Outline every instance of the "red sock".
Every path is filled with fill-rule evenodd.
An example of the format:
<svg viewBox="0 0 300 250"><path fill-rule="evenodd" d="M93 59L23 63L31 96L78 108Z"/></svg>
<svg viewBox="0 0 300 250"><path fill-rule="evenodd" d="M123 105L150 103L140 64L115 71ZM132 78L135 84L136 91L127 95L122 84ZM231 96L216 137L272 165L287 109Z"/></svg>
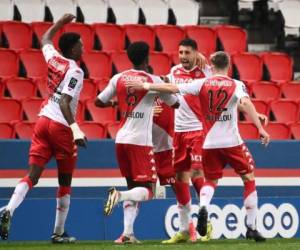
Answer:
<svg viewBox="0 0 300 250"><path fill-rule="evenodd" d="M174 187L175 185L175 190L177 201L182 205L186 205L191 199L189 184L184 182L176 181Z"/></svg>
<svg viewBox="0 0 300 250"><path fill-rule="evenodd" d="M256 190L255 180L251 180L253 181L248 181L244 182L244 199L246 199L250 194Z"/></svg>
<svg viewBox="0 0 300 250"><path fill-rule="evenodd" d="M57 197L60 198L66 195L67 194L71 194L71 187L69 186L59 186L57 193Z"/></svg>
<svg viewBox="0 0 300 250"><path fill-rule="evenodd" d="M33 186L32 180L31 180L29 176L27 176L23 177L20 181L21 182L25 182L29 185L28 186L30 190Z"/></svg>
<svg viewBox="0 0 300 250"><path fill-rule="evenodd" d="M194 187L194 189L195 189L198 196L200 195L200 191L205 182L204 177L195 177L197 178L192 178L192 183Z"/></svg>

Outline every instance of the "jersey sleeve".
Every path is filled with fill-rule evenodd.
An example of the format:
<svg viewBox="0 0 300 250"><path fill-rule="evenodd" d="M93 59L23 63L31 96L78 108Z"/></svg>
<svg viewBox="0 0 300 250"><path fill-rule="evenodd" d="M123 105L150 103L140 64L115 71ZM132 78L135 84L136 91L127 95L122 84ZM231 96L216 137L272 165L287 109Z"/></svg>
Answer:
<svg viewBox="0 0 300 250"><path fill-rule="evenodd" d="M190 83L186 83L178 84L179 93L182 95L190 94L194 95L198 95L203 84L205 80L206 79L201 79L197 80L194 80L194 81Z"/></svg>
<svg viewBox="0 0 300 250"><path fill-rule="evenodd" d="M179 102L178 97L176 95L172 94L160 94L159 96L161 100L169 106L171 106L175 104L177 102Z"/></svg>
<svg viewBox="0 0 300 250"><path fill-rule="evenodd" d="M83 84L83 72L79 69L72 69L67 72L65 77L63 81L65 82L64 86L61 92L63 93L61 94L66 94L72 97L74 97L75 93L82 88Z"/></svg>
<svg viewBox="0 0 300 250"><path fill-rule="evenodd" d="M244 83L240 81L235 81L237 85L236 89L235 94L238 99L240 99L244 97L249 97L248 92L247 94L247 89Z"/></svg>
<svg viewBox="0 0 300 250"><path fill-rule="evenodd" d="M58 52L54 47L52 44L47 44L43 46L42 51L43 54L46 61L47 62L54 56L61 56Z"/></svg>
<svg viewBox="0 0 300 250"><path fill-rule="evenodd" d="M96 97L104 103L107 103L110 99L116 95L116 85L118 76L116 74L109 82L105 89Z"/></svg>

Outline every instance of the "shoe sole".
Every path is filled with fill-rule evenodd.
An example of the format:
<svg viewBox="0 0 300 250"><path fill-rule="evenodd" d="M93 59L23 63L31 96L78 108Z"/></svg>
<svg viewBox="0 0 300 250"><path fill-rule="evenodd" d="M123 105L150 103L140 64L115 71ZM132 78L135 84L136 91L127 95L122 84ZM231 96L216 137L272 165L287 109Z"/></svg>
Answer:
<svg viewBox="0 0 300 250"><path fill-rule="evenodd" d="M1 239L3 240L7 240L8 238L8 234L10 226L10 217L9 213L5 212L4 212L1 217L1 224L0 231Z"/></svg>
<svg viewBox="0 0 300 250"><path fill-rule="evenodd" d="M117 196L118 194L115 188L112 188L108 190L109 193L108 198L105 205L104 210L104 214L107 216L111 215L114 207L115 206L117 202L116 202L118 197Z"/></svg>
<svg viewBox="0 0 300 250"><path fill-rule="evenodd" d="M207 233L207 227L208 213L206 209L206 207L205 209L204 207L200 209L198 215L197 230L200 235L201 236L205 236Z"/></svg>

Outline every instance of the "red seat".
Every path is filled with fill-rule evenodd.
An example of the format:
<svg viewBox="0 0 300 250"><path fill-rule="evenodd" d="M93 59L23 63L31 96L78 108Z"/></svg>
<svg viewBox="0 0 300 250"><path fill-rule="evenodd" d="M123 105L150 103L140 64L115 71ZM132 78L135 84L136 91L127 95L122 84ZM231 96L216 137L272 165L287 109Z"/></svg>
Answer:
<svg viewBox="0 0 300 250"><path fill-rule="evenodd" d="M38 113L40 112L41 106L44 101L43 99L37 98L29 98L31 99L26 99L22 101L22 103L23 109L26 115L28 121L32 122L36 122L38 118Z"/></svg>
<svg viewBox="0 0 300 250"><path fill-rule="evenodd" d="M112 62L114 65L117 71L117 72L121 72L132 68L133 67L132 64L129 59L127 55L126 51L121 51L119 52L115 52L111 53L111 56Z"/></svg>
<svg viewBox="0 0 300 250"><path fill-rule="evenodd" d="M300 123L298 122L299 123L295 123L290 126L292 135L294 139L295 139L299 140L300 138Z"/></svg>
<svg viewBox="0 0 300 250"><path fill-rule="evenodd" d="M94 100L96 96L97 91L96 90L96 85L92 80L86 79L85 78L83 85L83 87L80 94L80 100L83 101L90 100Z"/></svg>
<svg viewBox="0 0 300 250"><path fill-rule="evenodd" d="M120 124L117 120L117 122L115 122L107 124L107 130L110 137L110 138L115 139L116 137L116 135L119 129Z"/></svg>
<svg viewBox="0 0 300 250"><path fill-rule="evenodd" d="M54 24L50 22L33 22L31 23L31 27L33 31L33 32L36 36L39 43L39 47L41 47L41 41L43 34ZM56 49L57 47L58 49L58 45L59 37L60 37L62 33L62 29L55 34L55 35L52 41Z"/></svg>
<svg viewBox="0 0 300 250"><path fill-rule="evenodd" d="M79 122L81 122L85 120L85 106L84 102L80 101L79 100L77 107L75 120Z"/></svg>
<svg viewBox="0 0 300 250"><path fill-rule="evenodd" d="M291 81L293 76L293 62L292 58L287 55L288 54L273 52L269 52L271 53L264 53L261 55L264 63L268 71L270 76L270 80L276 82L281 83L289 81Z"/></svg>
<svg viewBox="0 0 300 250"><path fill-rule="evenodd" d="M103 78L100 80L95 81L95 83L99 92L102 92L107 85L108 85L109 79L110 78Z"/></svg>
<svg viewBox="0 0 300 250"><path fill-rule="evenodd" d="M2 23L2 31L4 34L8 42L9 46L10 49L17 50L29 49L32 45L32 32L30 27L28 24L16 21L7 21Z"/></svg>
<svg viewBox="0 0 300 250"><path fill-rule="evenodd" d="M214 52L216 51L216 45L217 37L215 31L211 28L206 26L190 25L188 26L184 26L184 28L188 37L195 40L197 42L198 50L203 53L207 55L209 55Z"/></svg>
<svg viewBox="0 0 300 250"><path fill-rule="evenodd" d="M242 28L235 26L226 25L216 26L216 31L218 38L220 41L224 50L230 54L245 52L247 49L247 33Z"/></svg>
<svg viewBox="0 0 300 250"><path fill-rule="evenodd" d="M36 86L32 81L32 80L25 78L15 78L8 80L6 83L6 87L8 90L12 98L17 99L19 100L36 96Z"/></svg>
<svg viewBox="0 0 300 250"><path fill-rule="evenodd" d="M268 103L262 100L252 100L253 103L255 107L257 112L264 114L268 117L269 117L269 107ZM244 115L246 121L251 121L252 123L252 120L246 115Z"/></svg>
<svg viewBox="0 0 300 250"><path fill-rule="evenodd" d="M249 123L242 122L238 123L238 125L240 134L243 139L258 139L258 131L256 127L253 123Z"/></svg>
<svg viewBox="0 0 300 250"><path fill-rule="evenodd" d="M9 78L18 76L19 60L17 54L12 50L4 49L0 49L0 78L8 79Z"/></svg>
<svg viewBox="0 0 300 250"><path fill-rule="evenodd" d="M290 82L292 83L288 83L281 86L281 90L284 97L291 100L300 101L300 83L296 83Z"/></svg>
<svg viewBox="0 0 300 250"><path fill-rule="evenodd" d="M296 102L288 100L280 100L278 101L274 101L270 103L271 110L274 115L277 122L289 123L293 123L298 121L299 119L298 105Z"/></svg>
<svg viewBox="0 0 300 250"><path fill-rule="evenodd" d="M27 77L36 79L37 78L43 78L47 77L48 71L47 65L43 55L41 51L39 50L35 50L31 49L33 50L22 51L20 54L20 59L22 62L26 70L26 73Z"/></svg>
<svg viewBox="0 0 300 250"><path fill-rule="evenodd" d="M113 24L107 24L109 23L105 24L94 24L93 27L94 31L100 42L102 50L105 51L120 51L124 50L125 44L125 32L123 28L121 26Z"/></svg>
<svg viewBox="0 0 300 250"><path fill-rule="evenodd" d="M163 52L170 53L177 51L178 51L178 47L181 40L185 38L185 31L181 28L177 26L167 25L155 25L154 27L156 35L158 38L161 44Z"/></svg>
<svg viewBox="0 0 300 250"><path fill-rule="evenodd" d="M20 102L16 100L12 99L6 99L2 98L4 99L0 99L0 122L13 122L22 120L22 106Z"/></svg>
<svg viewBox="0 0 300 250"><path fill-rule="evenodd" d="M0 139L11 139L15 137L15 133L13 125L12 125L8 122L0 122Z"/></svg>
<svg viewBox="0 0 300 250"><path fill-rule="evenodd" d="M15 130L18 137L18 138L23 139L31 139L33 134L35 124L34 122L22 121L24 122L17 123L15 126Z"/></svg>
<svg viewBox="0 0 300 250"><path fill-rule="evenodd" d="M149 64L152 68L153 70L153 74L160 75L165 75L169 74L171 67L171 60L168 55L169 54L157 52L151 52L149 58Z"/></svg>
<svg viewBox="0 0 300 250"><path fill-rule="evenodd" d="M88 70L90 80L91 79L101 79L104 77L111 77L112 71L112 63L110 57L107 53L103 52L98 52L94 51L92 52L84 53L82 57L82 59L86 66Z"/></svg>
<svg viewBox="0 0 300 250"><path fill-rule="evenodd" d="M39 93L42 98L47 98L49 95L47 84L47 78L40 78L42 79L37 79L36 82L37 88Z"/></svg>
<svg viewBox="0 0 300 250"><path fill-rule="evenodd" d="M262 78L263 68L263 64L261 59L258 55L244 52L246 53L244 53L236 54L232 56L232 62L238 71L239 79L243 81L260 81Z"/></svg>
<svg viewBox="0 0 300 250"><path fill-rule="evenodd" d="M127 25L123 25L124 28L127 36L130 42L143 41L145 42L149 45L150 49L150 50L154 50L155 46L155 34L154 30L151 26L145 25L133 24L129 24Z"/></svg>
<svg viewBox="0 0 300 250"><path fill-rule="evenodd" d="M287 125L282 123L270 122L265 128L265 129L269 134L271 138L271 140L288 139L290 139L291 135L290 129Z"/></svg>
<svg viewBox="0 0 300 250"><path fill-rule="evenodd" d="M94 33L93 29L89 25L81 23L69 23L63 27L64 32L74 32L80 34L84 46L84 50L87 51L93 50L94 46Z"/></svg>
<svg viewBox="0 0 300 250"><path fill-rule="evenodd" d="M276 84L270 83L257 83L252 86L252 93L256 99L265 100L263 101L277 100L279 97L280 99L280 89Z"/></svg>
<svg viewBox="0 0 300 250"><path fill-rule="evenodd" d="M88 101L86 104L87 109L91 115L92 118L94 122L98 122L102 124L105 124L110 123L116 121L116 109L111 107L101 108L96 107L94 103L94 101Z"/></svg>
<svg viewBox="0 0 300 250"><path fill-rule="evenodd" d="M102 139L106 138L107 133L106 130L105 125L104 127L101 123L89 122L85 122L80 124L80 127L85 134L88 140L89 139Z"/></svg>
<svg viewBox="0 0 300 250"><path fill-rule="evenodd" d="M172 62L175 66L176 65L180 63L179 59L178 52L173 52L172 54L171 52L171 56L170 54L172 61Z"/></svg>

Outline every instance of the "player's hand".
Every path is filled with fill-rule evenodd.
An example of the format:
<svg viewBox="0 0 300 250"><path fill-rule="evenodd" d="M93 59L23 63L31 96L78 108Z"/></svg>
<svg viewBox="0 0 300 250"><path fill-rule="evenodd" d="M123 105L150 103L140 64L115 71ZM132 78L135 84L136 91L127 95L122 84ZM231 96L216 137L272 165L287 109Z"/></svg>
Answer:
<svg viewBox="0 0 300 250"><path fill-rule="evenodd" d="M79 138L81 139L76 139L75 142L76 145L82 147L87 148L87 139L85 136L83 139Z"/></svg>
<svg viewBox="0 0 300 250"><path fill-rule="evenodd" d="M261 142L264 146L268 146L268 145L270 141L270 136L263 128L260 130L259 131Z"/></svg>
<svg viewBox="0 0 300 250"><path fill-rule="evenodd" d="M72 14L66 13L68 14L65 14L56 22L62 25L64 25L73 21L76 17Z"/></svg>
<svg viewBox="0 0 300 250"><path fill-rule="evenodd" d="M85 135L81 130L76 122L72 124L71 123L70 127L72 131L73 135L73 137L75 144L79 146L87 148L86 147L88 146L86 145L87 139Z"/></svg>
<svg viewBox="0 0 300 250"><path fill-rule="evenodd" d="M267 125L269 121L267 116L261 113L259 113L257 114L260 121L263 126L267 126Z"/></svg>
<svg viewBox="0 0 300 250"><path fill-rule="evenodd" d="M125 84L126 87L131 89L138 90L144 90L144 83L140 81L127 81Z"/></svg>
<svg viewBox="0 0 300 250"><path fill-rule="evenodd" d="M159 105L155 105L153 108L153 114L156 118L157 117L162 113L163 110L163 107Z"/></svg>
<svg viewBox="0 0 300 250"><path fill-rule="evenodd" d="M207 61L206 57L202 54L198 52L197 55L196 60L196 64L200 69L204 69L207 64L208 64Z"/></svg>

